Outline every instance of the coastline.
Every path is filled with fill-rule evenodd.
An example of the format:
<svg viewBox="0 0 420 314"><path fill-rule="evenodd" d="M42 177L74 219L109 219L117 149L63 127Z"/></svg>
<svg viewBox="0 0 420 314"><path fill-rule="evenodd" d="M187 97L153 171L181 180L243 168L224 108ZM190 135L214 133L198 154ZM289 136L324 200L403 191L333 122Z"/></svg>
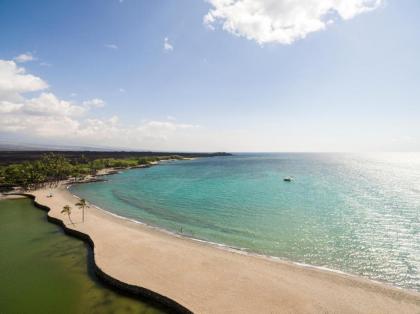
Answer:
<svg viewBox="0 0 420 314"><path fill-rule="evenodd" d="M389 283L371 279L354 274L331 268L290 260L277 256L262 254L248 250L245 248L236 247L221 243L206 240L168 230L161 227L144 222L133 218L129 218L112 212L111 211L98 206L93 203L89 202L89 206L92 207L108 215L116 217L118 219L125 220L137 224L142 225L146 227L169 235L175 237L208 245L217 249L226 250L226 251L253 257L293 264L300 267L319 270L344 275L349 277L358 278L389 287L397 289L404 290L415 293L417 293L416 290L395 286ZM64 186L72 196L77 199L82 199L79 197L68 190L73 184L84 183L104 182L108 180L93 180L85 182L78 182L67 184ZM106 175L111 175L115 173L103 174Z"/></svg>
<svg viewBox="0 0 420 314"><path fill-rule="evenodd" d="M353 273L346 272L341 270L297 261L278 256L264 254L252 251L246 248L237 247L230 245L198 238L193 236L169 230L159 226L155 225L133 218L126 217L115 213L110 209L101 208L101 207L93 203L89 202L89 205L106 214L124 220L150 228L177 238L185 239L211 246L215 248L249 256L287 263L302 267L339 274L350 277L357 278L388 287L410 292L420 295L420 291L400 286L396 286L391 283L379 280L375 280L368 277ZM105 182L109 180L101 178L108 176L121 173L123 171L141 168L148 168L162 164L162 163L180 161L176 159L168 159L146 165L124 168L106 168L99 170L97 176L88 176L85 180L67 183L65 185L66 190L76 199L80 199L82 198L74 194L69 190L72 185L77 184L101 182ZM199 157L193 158L184 158L181 160L197 160ZM420 309L418 313L420 314Z"/></svg>
<svg viewBox="0 0 420 314"><path fill-rule="evenodd" d="M47 221L62 227L65 234L72 236L81 240L88 244L90 247L92 254L88 254L91 259L91 264L93 268L93 272L97 275L98 278L113 289L122 293L127 293L131 296L149 300L152 304L156 304L163 307L171 310L171 313L192 313L191 311L174 301L166 297L155 292L139 286L132 285L114 278L103 271L97 264L95 260L95 243L89 235L74 228L70 228L60 219L49 215L51 208L37 202L35 196L31 193L19 193L12 199L27 198L31 199L35 207L39 208L47 213ZM49 192L52 189L48 189Z"/></svg>
<svg viewBox="0 0 420 314"><path fill-rule="evenodd" d="M40 207L48 210L49 219L61 225L71 233L91 243L94 253L94 263L101 278L123 289L149 297L172 308L178 312L212 313L216 312L247 313L291 312L304 313L332 312L349 313L359 312L380 313L394 312L405 313L418 313L420 309L420 295L414 291L397 288L363 278L309 265L304 265L232 249L219 249L223 245L213 244L164 231L159 228L125 218L93 206L88 209L85 223L81 223L81 212L73 206L72 219L75 224L71 224L67 216L60 213L62 206L75 204L78 199L67 190L67 182L54 189L42 189L28 193ZM55 195L51 198L46 197L50 190Z"/></svg>
<svg viewBox="0 0 420 314"><path fill-rule="evenodd" d="M145 222L113 213L109 210L100 207L94 204L89 202L89 205L94 207L98 210L108 215L116 217L118 219L124 220L147 227L153 230L167 234L174 237L196 242L213 247L213 248L244 255L268 260L271 261L291 264L300 267L337 274L361 280L365 280L376 284L411 293L418 294L420 298L420 293L413 289L406 288L399 286L395 286L390 283L372 279L355 274L323 266L319 266L301 262L290 260L277 256L263 254L251 251L244 248L236 247L221 243L209 241L184 234L171 231L159 226L149 224ZM75 199L82 199L73 193L68 189L74 184L72 183L64 185L66 189ZM85 183L104 182L108 180L92 180L85 182L76 182L79 183ZM112 172L103 174L102 176L117 174ZM418 313L420 314L420 308ZM131 168L126 170L133 169ZM420 299L419 303L420 306Z"/></svg>

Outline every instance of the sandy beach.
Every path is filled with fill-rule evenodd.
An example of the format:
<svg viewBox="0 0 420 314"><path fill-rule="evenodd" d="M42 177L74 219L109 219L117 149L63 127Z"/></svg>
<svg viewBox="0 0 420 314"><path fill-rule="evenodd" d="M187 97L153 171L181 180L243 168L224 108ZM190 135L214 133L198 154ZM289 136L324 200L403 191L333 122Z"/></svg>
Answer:
<svg viewBox="0 0 420 314"><path fill-rule="evenodd" d="M48 215L63 221L67 228L74 229L90 236L95 245L94 253L97 266L108 275L125 283L145 288L167 297L196 313L420 313L420 294L413 291L402 290L361 278L319 269L301 266L291 263L224 250L208 244L181 237L177 237L148 226L114 216L93 206L87 209L86 220L82 224L82 212L74 205L78 200L61 184L58 188L38 190L31 192L36 202L50 208ZM64 205L72 205L71 217L74 224L60 211ZM47 197L51 191L54 197Z"/></svg>
<svg viewBox="0 0 420 314"><path fill-rule="evenodd" d="M24 198L24 196L18 195L9 195L0 193L0 200L6 200L15 199Z"/></svg>

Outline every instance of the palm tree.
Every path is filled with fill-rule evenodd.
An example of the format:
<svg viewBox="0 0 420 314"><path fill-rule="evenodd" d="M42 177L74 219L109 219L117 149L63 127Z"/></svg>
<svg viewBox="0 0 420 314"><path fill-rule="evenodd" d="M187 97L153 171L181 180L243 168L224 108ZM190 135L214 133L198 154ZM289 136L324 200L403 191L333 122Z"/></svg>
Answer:
<svg viewBox="0 0 420 314"><path fill-rule="evenodd" d="M69 205L65 205L62 210L61 213L66 214L68 215L70 222L74 225L73 221L72 220L70 214L71 216L71 207Z"/></svg>
<svg viewBox="0 0 420 314"><path fill-rule="evenodd" d="M87 204L86 200L82 198L79 202L75 204L75 205L79 207L79 209L82 209L82 220L84 223L85 215L85 208L90 207Z"/></svg>

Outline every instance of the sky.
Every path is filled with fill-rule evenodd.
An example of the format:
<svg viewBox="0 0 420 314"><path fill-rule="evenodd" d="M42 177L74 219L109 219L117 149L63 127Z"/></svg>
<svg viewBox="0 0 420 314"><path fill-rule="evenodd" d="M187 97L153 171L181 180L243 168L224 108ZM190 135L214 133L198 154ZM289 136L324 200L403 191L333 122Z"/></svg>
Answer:
<svg viewBox="0 0 420 314"><path fill-rule="evenodd" d="M117 0L84 0L38 1L0 0L0 142L97 146L147 150L257 152L344 151L420 151L420 3L416 0Z"/></svg>

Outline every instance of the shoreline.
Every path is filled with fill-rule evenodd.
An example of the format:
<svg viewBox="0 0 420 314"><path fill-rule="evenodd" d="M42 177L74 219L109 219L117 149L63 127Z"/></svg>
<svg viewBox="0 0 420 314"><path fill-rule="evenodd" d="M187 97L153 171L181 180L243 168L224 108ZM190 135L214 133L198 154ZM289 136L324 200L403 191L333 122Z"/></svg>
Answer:
<svg viewBox="0 0 420 314"><path fill-rule="evenodd" d="M119 215L86 200L92 206L108 215L137 224L144 226L153 230L167 234L174 237L197 242L214 248L248 256L286 263L287 263L301 267L334 273L370 281L374 283L401 290L416 293L420 293L420 291L400 286L396 286L391 283L385 281L375 280L370 278L336 269L331 268L324 266L320 266L291 260L278 256L264 254L252 251L245 248L241 248L222 243L215 242L198 238L166 229L159 226L150 224L140 220ZM106 168L101 170L96 176L86 181L76 182L65 184L65 189L75 198L80 199L80 197L72 193L69 189L74 184L82 184L109 181L106 179L100 179L101 177L114 175L129 170L143 168L148 168L159 165L162 161L160 162L155 162L148 166L134 167L123 169ZM163 162L173 162L178 160L172 159L168 160L163 160ZM185 158L181 160L194 160L198 158Z"/></svg>
<svg viewBox="0 0 420 314"><path fill-rule="evenodd" d="M326 311L348 313L360 312L379 313L393 312L406 313L417 313L420 309L420 294L373 282L363 278L307 267L300 266L284 261L276 261L229 251L183 237L175 237L144 225L125 220L93 207L88 209L86 222L81 224L81 212L75 208L72 217L74 225L59 211L66 203L74 204L77 198L69 193L64 184L53 190L54 196L47 199L47 189L30 192L35 202L45 208L51 208L48 212L49 219L63 226L70 233L91 243L94 252L93 259L101 278L125 290L129 287L141 290L141 294L165 304L170 303L180 305L182 312L211 313L222 311L236 313L303 312L317 313Z"/></svg>
<svg viewBox="0 0 420 314"><path fill-rule="evenodd" d="M420 293L414 289L407 288L393 285L392 283L372 279L359 275L324 266L320 266L291 260L278 256L263 254L249 250L246 248L235 247L227 244L210 241L183 234L168 230L160 226L149 224L143 221L116 214L93 203L89 202L89 205L94 207L105 214L115 217L118 219L125 220L169 235L178 238L196 242L218 249L246 256L250 256L270 260L276 262L291 264L300 267L333 273L351 277L358 279L365 280L387 287L415 293ZM82 199L80 197L72 193L69 189L74 183L70 183L65 186L68 192L74 197L78 199ZM106 182L108 180L102 180L98 181L79 182L82 183ZM103 175L113 175L113 173Z"/></svg>
<svg viewBox="0 0 420 314"><path fill-rule="evenodd" d="M131 296L145 298L161 306L166 307L172 310L176 313L188 314L192 313L191 311L174 301L162 295L143 287L131 285L114 278L103 271L97 264L95 258L95 244L89 235L74 229L68 227L61 219L53 217L49 215L51 208L45 205L38 203L35 196L29 193L24 193L17 195L16 199L21 198L29 198L37 208L46 212L47 221L56 225L62 228L65 234L72 236L83 241L88 244L92 253L87 256L92 259L91 264L93 267L93 271L98 278L101 281L122 293L127 293Z"/></svg>
<svg viewBox="0 0 420 314"><path fill-rule="evenodd" d="M74 204L79 198L67 190L71 182L52 189L43 189L27 193L37 206L47 211L48 220L62 226L65 231L88 242L92 248L95 271L101 279L123 290L142 295L172 308L178 312L212 313L217 312L248 313L289 312L304 313L332 312L349 313L359 312L380 313L392 312L407 313L420 313L420 294L414 291L371 280L355 275L342 272L245 251L221 244L193 238L112 213L93 204L87 211L87 218L84 224L80 223L81 211L73 207L72 219L76 224L71 224L66 216L61 214L60 210L64 204ZM109 228L118 231L118 236L126 241L112 241ZM51 199L46 197L48 190L53 190L54 195ZM101 228L99 224L106 224L108 228ZM175 268L182 272L174 272L171 268ZM237 304L239 297L242 302Z"/></svg>

